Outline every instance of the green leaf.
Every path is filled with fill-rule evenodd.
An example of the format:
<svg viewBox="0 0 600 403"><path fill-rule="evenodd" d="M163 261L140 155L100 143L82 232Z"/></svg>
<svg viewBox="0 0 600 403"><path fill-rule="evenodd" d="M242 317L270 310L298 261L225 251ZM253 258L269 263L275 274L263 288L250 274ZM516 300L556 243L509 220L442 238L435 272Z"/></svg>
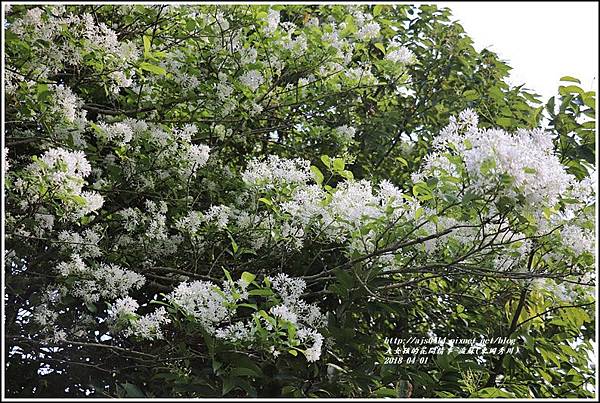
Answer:
<svg viewBox="0 0 600 403"><path fill-rule="evenodd" d="M148 58L150 56L151 44L151 40L148 36L144 35L143 37L144 51L144 57Z"/></svg>
<svg viewBox="0 0 600 403"><path fill-rule="evenodd" d="M239 249L238 245L232 237L231 239L232 249L234 254L237 253L238 249Z"/></svg>
<svg viewBox="0 0 600 403"><path fill-rule="evenodd" d="M327 155L322 155L320 158L324 165L328 168L332 167L331 166L331 161L329 156Z"/></svg>
<svg viewBox="0 0 600 403"><path fill-rule="evenodd" d="M223 363L217 360L213 360L212 363L213 372L216 373L223 365Z"/></svg>
<svg viewBox="0 0 600 403"><path fill-rule="evenodd" d="M37 97L39 101L44 102L50 99L52 94L50 92L47 84L38 84L36 88L37 92Z"/></svg>
<svg viewBox="0 0 600 403"><path fill-rule="evenodd" d="M251 284L254 280L256 277L257 276L253 274L248 272L243 272L241 276L241 279L247 284Z"/></svg>
<svg viewBox="0 0 600 403"><path fill-rule="evenodd" d="M396 389L394 389L387 387L381 387L383 388L378 388L375 392L376 397L381 398L387 397L394 398L398 398Z"/></svg>
<svg viewBox="0 0 600 403"><path fill-rule="evenodd" d="M399 156L395 158L396 160L400 162L402 166L408 167L408 163L407 160L402 157Z"/></svg>
<svg viewBox="0 0 600 403"><path fill-rule="evenodd" d="M489 89L489 94L492 99L498 103L503 103L504 98L504 94L502 92L499 88L494 86Z"/></svg>
<svg viewBox="0 0 600 403"><path fill-rule="evenodd" d="M146 397L146 396L141 390L139 387L133 384L129 383L123 383L125 384L121 384L125 392L125 397L129 398L134 397Z"/></svg>
<svg viewBox="0 0 600 403"><path fill-rule="evenodd" d="M261 316L269 323L274 326L276 325L276 320L272 317L267 314L268 313L263 310L261 310L258 312L260 316Z"/></svg>
<svg viewBox="0 0 600 403"><path fill-rule="evenodd" d="M348 170L344 170L339 173L339 174L346 179L351 180L355 179L354 178L354 176L352 172Z"/></svg>
<svg viewBox="0 0 600 403"><path fill-rule="evenodd" d="M481 173L485 175L487 175L492 170L495 168L496 168L496 162L494 159L490 158L488 158L482 163L481 168Z"/></svg>
<svg viewBox="0 0 600 403"><path fill-rule="evenodd" d="M95 313L97 312L97 308L95 304L90 302L86 302L85 304L87 308L90 312Z"/></svg>
<svg viewBox="0 0 600 403"><path fill-rule="evenodd" d="M264 289L257 289L251 290L247 293L251 296L269 296L273 295L273 291L267 288L262 288Z"/></svg>
<svg viewBox="0 0 600 403"><path fill-rule="evenodd" d="M559 94L564 96L570 94L581 94L585 92L579 87L574 85L570 85L568 86L559 86Z"/></svg>
<svg viewBox="0 0 600 403"><path fill-rule="evenodd" d="M343 159L339 158L335 158L333 161L333 167L335 171L343 171L345 166L345 163Z"/></svg>
<svg viewBox="0 0 600 403"><path fill-rule="evenodd" d="M554 116L555 104L555 98L553 95L548 101L546 105L546 108L549 113L552 117Z"/></svg>
<svg viewBox="0 0 600 403"><path fill-rule="evenodd" d="M414 196L418 197L421 201L429 200L433 197L429 188L426 183L422 182L416 183L413 187L412 191Z"/></svg>
<svg viewBox="0 0 600 403"><path fill-rule="evenodd" d="M167 71L163 68L146 62L142 62L139 67L144 70L149 71L155 74L161 75L165 75Z"/></svg>
<svg viewBox="0 0 600 403"><path fill-rule="evenodd" d="M471 191L467 191L463 196L462 201L463 205L468 205L470 202L478 197L475 193Z"/></svg>
<svg viewBox="0 0 600 403"><path fill-rule="evenodd" d="M310 169L314 176L316 184L322 184L324 180L324 177L319 168L311 164Z"/></svg>
<svg viewBox="0 0 600 403"><path fill-rule="evenodd" d="M260 377L261 375L254 370L250 368L236 367L238 368L234 368L230 371L230 375L235 376Z"/></svg>
<svg viewBox="0 0 600 403"><path fill-rule="evenodd" d="M421 207L418 207L415 213L415 221L416 221L423 215L424 211L425 210Z"/></svg>
<svg viewBox="0 0 600 403"><path fill-rule="evenodd" d="M233 282L231 275L228 270L227 271L224 267L223 270L226 277L229 282Z"/></svg>
<svg viewBox="0 0 600 403"><path fill-rule="evenodd" d="M259 202L263 202L265 204L272 207L273 203L270 199L264 198L259 198L258 200Z"/></svg>
<svg viewBox="0 0 600 403"><path fill-rule="evenodd" d="M492 387L488 387L480 390L472 394L470 397L485 397L489 398L500 397L514 398L516 396L515 395L511 393L497 388Z"/></svg>
<svg viewBox="0 0 600 403"><path fill-rule="evenodd" d="M513 119L505 117L500 117L496 119L496 124L505 128L510 127L513 125Z"/></svg>
<svg viewBox="0 0 600 403"><path fill-rule="evenodd" d="M374 6L373 11L373 16L376 17L380 15L383 8L384 7L380 4L378 4Z"/></svg>
<svg viewBox="0 0 600 403"><path fill-rule="evenodd" d="M577 82L575 83L581 84L581 81L578 79L571 76L564 76L560 78L560 81Z"/></svg>
<svg viewBox="0 0 600 403"><path fill-rule="evenodd" d="M222 391L222 395L224 396L236 387L238 383L238 378L234 377L228 377L223 379Z"/></svg>
<svg viewBox="0 0 600 403"><path fill-rule="evenodd" d="M586 106L590 108L595 109L595 96L593 91L589 91L591 92L586 92L582 94L581 95L582 100Z"/></svg>
<svg viewBox="0 0 600 403"><path fill-rule="evenodd" d="M463 96L466 101L471 101L475 100L479 98L479 95L476 90L468 90L464 92L463 91Z"/></svg>

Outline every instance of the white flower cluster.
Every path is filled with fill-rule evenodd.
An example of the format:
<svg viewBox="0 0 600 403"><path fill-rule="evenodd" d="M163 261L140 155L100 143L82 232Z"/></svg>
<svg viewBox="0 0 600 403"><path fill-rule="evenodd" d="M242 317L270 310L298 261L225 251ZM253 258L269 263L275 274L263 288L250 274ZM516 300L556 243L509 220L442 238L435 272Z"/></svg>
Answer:
<svg viewBox="0 0 600 403"><path fill-rule="evenodd" d="M76 254L84 258L92 258L101 256L102 253L98 245L101 238L101 235L93 229L88 228L81 233L63 230L58 235L58 240L62 243L61 250L70 254Z"/></svg>
<svg viewBox="0 0 600 403"><path fill-rule="evenodd" d="M111 307L110 316L112 322L115 323L115 330L120 330L125 338L133 335L142 339L154 340L163 339L164 337L161 326L170 323L171 321L165 308L161 307L152 312L145 315L141 316L136 313L139 307L138 302L128 296L126 297L117 299Z"/></svg>
<svg viewBox="0 0 600 403"><path fill-rule="evenodd" d="M83 182L83 178L87 176L91 173L91 167L83 151L69 151L61 148L49 149L44 153L38 163L34 163L30 165L30 172L57 171L52 174L52 182L61 186L61 187L71 189L80 194Z"/></svg>
<svg viewBox="0 0 600 403"><path fill-rule="evenodd" d="M593 230L585 230L578 226L571 224L566 224L560 231L563 245L567 246L569 248L578 256L584 253L588 253L596 256L596 241Z"/></svg>
<svg viewBox="0 0 600 403"><path fill-rule="evenodd" d="M14 20L8 29L18 36L25 38L32 43L38 40L46 42L49 46L36 47L35 58L35 65L37 69L42 68L42 78L63 69L65 65L72 65L77 66L83 64L87 55L94 53L103 54L107 69L117 70L128 67L128 63L135 61L139 56L139 52L132 42L119 42L117 34L103 23L96 23L94 18L89 12L80 15L72 14L65 15L64 8L53 8L50 13L39 8L32 8L21 18ZM129 86L128 80L117 78L115 85L119 79L123 86Z"/></svg>
<svg viewBox="0 0 600 403"><path fill-rule="evenodd" d="M335 130L337 137L340 141L345 143L349 143L354 140L354 137L356 133L356 129L347 125L338 126Z"/></svg>
<svg viewBox="0 0 600 403"><path fill-rule="evenodd" d="M184 216L176 220L175 224L175 228L182 232L186 233L193 238L201 238L200 230L202 229L204 224L206 221L203 213L199 211L190 211Z"/></svg>
<svg viewBox="0 0 600 403"><path fill-rule="evenodd" d="M218 77L219 81L215 85L216 93L219 100L224 101L230 97L233 92L233 87L228 84L228 80L227 75L222 72L218 72Z"/></svg>
<svg viewBox="0 0 600 403"><path fill-rule="evenodd" d="M36 213L34 216L37 225L36 232L39 237L43 237L46 232L50 233L53 229L55 220L55 216L51 214L41 213Z"/></svg>
<svg viewBox="0 0 600 403"><path fill-rule="evenodd" d="M202 230L205 229L208 224L213 224L219 229L225 229L229 223L230 217L234 216L231 208L224 205L220 205L216 206L212 206L204 213L197 211L190 211L185 215L176 220L175 227L178 230L194 239L202 239Z"/></svg>
<svg viewBox="0 0 600 403"><path fill-rule="evenodd" d="M216 338L231 342L233 343L246 341L250 339L252 335L251 336L252 327L247 323L239 321L224 327L217 329L215 333Z"/></svg>
<svg viewBox="0 0 600 403"><path fill-rule="evenodd" d="M514 197L520 194L524 197L527 206L554 206L571 184L573 176L567 173L553 150L552 137L541 129L529 130L519 130L515 133L511 134L499 129L477 129L478 117L472 110L465 110L459 115L459 119L452 118L449 124L435 140L435 154L426 161L423 171L427 172L436 168L438 157L450 148L459 155L469 176L473 181L472 188L479 193L489 191L497 185L503 173L513 178L513 185L506 191L506 195Z"/></svg>
<svg viewBox="0 0 600 403"><path fill-rule="evenodd" d="M262 162L256 159L251 160L242 175L242 179L247 185L268 188L273 188L278 185L284 183L296 184L305 183L311 178L310 167L310 162L302 159L283 159L275 155L270 155L266 161Z"/></svg>
<svg viewBox="0 0 600 403"><path fill-rule="evenodd" d="M121 88L130 88L133 84L133 80L129 77L122 71L115 71L111 73L110 72L109 76L112 81L110 88L110 92L114 95L118 95Z"/></svg>
<svg viewBox="0 0 600 403"><path fill-rule="evenodd" d="M417 211L420 207L418 201L409 196L405 196L400 190L388 181L382 181L376 192L367 180L359 181L346 181L339 184L328 205L324 208L323 217L324 234L332 240L343 241L354 237L354 232L359 230L369 222L374 222L383 218L399 225L408 222L413 226L418 225L425 218L417 219ZM360 235L347 245L351 251L357 250L362 253L366 253L375 249L373 242L377 237L377 231L372 230L368 234Z"/></svg>
<svg viewBox="0 0 600 403"><path fill-rule="evenodd" d="M414 63L415 59L415 55L411 50L404 46L393 46L385 56L385 59L392 61L392 62L407 65Z"/></svg>
<svg viewBox="0 0 600 403"><path fill-rule="evenodd" d="M565 302L571 303L576 300L578 295L576 289L572 283L566 282L559 283L555 280L551 278L537 278L532 281L532 283L535 288L547 291L553 295L560 301Z"/></svg>
<svg viewBox="0 0 600 403"><path fill-rule="evenodd" d="M373 193L371 183L365 179L360 181L346 181L339 184L329 206L329 212L333 219L332 221L337 221L341 220L344 224L348 223L361 225L364 218L371 219L379 217L383 214L378 198Z"/></svg>
<svg viewBox="0 0 600 403"><path fill-rule="evenodd" d="M419 202L411 196L406 195L389 181L382 181L378 189L374 189L368 180L347 180L339 183L330 196L322 187L312 183L308 168L308 161L286 160L272 155L267 163L252 161L242 176L247 184L253 185L252 189L258 192L274 189L280 189L282 183L294 183L290 194L277 202L282 211L288 215L276 217L263 212L250 218L248 214L244 215L240 214L239 227L251 230L253 235L253 248L258 249L266 245L271 245L271 241L287 241L283 245L296 249L302 247L306 234L314 232L330 241L339 242L346 242L350 252L357 251L365 254L368 249L375 249L374 241L378 238L379 233L373 230L366 234L361 234L360 229L370 222L394 221L397 225L416 225L426 219L426 215L418 219ZM297 170L298 165L302 166L302 171ZM385 230L385 225L379 229Z"/></svg>
<svg viewBox="0 0 600 403"><path fill-rule="evenodd" d="M567 209L577 208L581 205L592 205L596 203L598 191L598 183L597 185L598 176L597 169L590 170L589 175L580 181L573 181L572 186L569 193L570 193L571 197L578 201L578 203L571 204L567 206Z"/></svg>
<svg viewBox="0 0 600 403"><path fill-rule="evenodd" d="M206 145L193 143L193 136L198 132L198 128L192 124L187 124L180 128L174 128L172 131L164 130L159 126L148 126L148 134L150 138L150 143L157 147L156 154L156 166L160 167L159 172L159 179L163 179L172 175L182 176L186 178L196 175L198 170L207 164L210 154L210 148ZM127 124L131 125L131 120Z"/></svg>
<svg viewBox="0 0 600 403"><path fill-rule="evenodd" d="M171 293L167 295L167 300L171 303L179 307L187 314L195 318L207 332L213 334L217 326L232 317L234 312L228 305L229 301L220 289L212 283L207 281L195 281L191 282L184 282L178 285Z"/></svg>
<svg viewBox="0 0 600 403"><path fill-rule="evenodd" d="M280 15L279 11L270 8L268 12L267 16L265 20L266 24L263 28L263 33L266 35L271 36L277 29L279 25L280 19Z"/></svg>
<svg viewBox="0 0 600 403"><path fill-rule="evenodd" d="M352 60L355 44L347 39L341 37L341 32L346 26L345 21L338 25L334 22L332 22L324 26L324 32L321 37L321 40L337 50L337 59L341 61L343 65L348 65ZM344 67L337 65L337 67L330 66L332 70L339 70ZM321 75L327 75L324 71ZM324 66L319 67L323 68Z"/></svg>
<svg viewBox="0 0 600 403"><path fill-rule="evenodd" d="M376 77L373 74L370 66L365 64L361 66L356 67L352 67L345 69L344 74L350 81L358 82L364 84L375 84L378 82Z"/></svg>
<svg viewBox="0 0 600 403"><path fill-rule="evenodd" d="M59 197L74 217L78 218L95 211L101 208L104 202L103 198L99 193L83 190L84 180L91 172L91 167L83 151L70 151L60 148L55 148L45 152L41 158L36 158L26 169L32 175L30 180L38 184L35 188L40 192L39 197Z"/></svg>
<svg viewBox="0 0 600 403"><path fill-rule="evenodd" d="M251 318L235 320L236 314L236 303L240 303L248 298L247 284L241 279L236 282L224 281L222 289L210 282L205 281L183 282L174 291L167 295L167 300L174 306L178 307L187 315L192 317L210 334L221 340L232 342L242 342L251 345L256 335L258 323L263 323L267 330L272 331L275 339L279 338L274 327L275 322L269 322L258 313L254 313ZM320 359L323 336L315 329L324 326L325 318L316 305L307 303L300 298L306 287L306 283L301 279L292 278L284 274L279 274L270 280L272 289L278 293L281 304L271 307L270 312L276 320L288 322L295 326L298 332L298 339L308 347L305 354L308 361L315 361ZM127 307L122 310L127 313L134 312L137 306L128 300L123 303Z"/></svg>
<svg viewBox="0 0 600 403"><path fill-rule="evenodd" d="M231 208L227 206L223 205L217 206L211 206L208 211L204 215L204 219L209 223L214 223L218 228L222 229L226 228L229 221L229 218L231 214Z"/></svg>
<svg viewBox="0 0 600 403"><path fill-rule="evenodd" d="M59 263L56 269L62 277L72 277L74 280L71 290L72 295L82 298L87 303L95 303L101 298L109 300L114 299L122 295L127 294L130 289L139 289L145 282L145 277L133 271L122 268L114 264L109 264L101 263L95 267L88 266L79 255L73 254L69 262L63 262Z"/></svg>
<svg viewBox="0 0 600 403"><path fill-rule="evenodd" d="M54 92L53 102L50 109L55 113L61 114L65 118L67 122L72 123L77 119L85 119L85 111L81 111L80 108L83 103L72 91L70 88L62 84L59 85L50 85L48 88Z"/></svg>
<svg viewBox="0 0 600 403"><path fill-rule="evenodd" d="M264 78L261 72L257 70L249 70L239 77L240 82L251 90L256 91L264 81Z"/></svg>
<svg viewBox="0 0 600 403"><path fill-rule="evenodd" d="M183 239L180 235L171 235L167 223L167 204L162 200L157 203L151 200L146 200L145 205L145 213L143 213L137 208L129 208L119 211L119 215L123 221L122 226L128 234L120 237L116 246L122 248L128 248L134 245L149 245L153 246L145 252L152 257L159 257L171 255L177 252L177 248L181 243Z"/></svg>
<svg viewBox="0 0 600 403"><path fill-rule="evenodd" d="M95 126L97 129L99 139L113 142L120 146L124 146L130 143L133 139L135 135L139 135L149 129L146 122L133 119L126 119L123 121L110 123L100 122Z"/></svg>
<svg viewBox="0 0 600 403"><path fill-rule="evenodd" d="M303 225L307 225L314 219L323 215L324 210L322 203L326 195L323 189L317 185L313 184L311 185L302 186L295 189L291 199L282 203L281 207L283 211L289 213L295 222L297 222Z"/></svg>
<svg viewBox="0 0 600 403"><path fill-rule="evenodd" d="M298 338L304 343L313 343L305 352L306 359L310 362L319 360L321 352L323 337L315 328L319 328L325 325L325 318L318 308L315 304L308 304L299 297L305 292L306 284L304 280L290 277L283 273L281 273L270 279L272 283L272 288L277 291L282 300L281 304L271 308L271 313L278 319L290 322L296 325L298 330Z"/></svg>
<svg viewBox="0 0 600 403"><path fill-rule="evenodd" d="M378 37L381 27L377 22L369 22L360 28L356 35L359 40L366 41Z"/></svg>
<svg viewBox="0 0 600 403"><path fill-rule="evenodd" d="M308 44L306 35L302 33L293 37L293 29L291 29L286 31L286 35L277 41L277 46L290 51L293 58L294 57L298 57L306 52L308 48Z"/></svg>
<svg viewBox="0 0 600 403"><path fill-rule="evenodd" d="M322 347L324 339L322 335L318 332L313 329L302 328L298 331L297 335L301 342L306 343L304 344L312 343L312 345L304 351L305 356L308 362L314 362L319 360L322 353Z"/></svg>
<svg viewBox="0 0 600 403"><path fill-rule="evenodd" d="M242 48L239 53L240 53L240 61L242 65L252 64L256 62L258 54L258 52L256 48L252 47L247 47L249 48Z"/></svg>
<svg viewBox="0 0 600 403"><path fill-rule="evenodd" d="M194 175L197 171L201 167L205 166L209 158L210 153L210 149L207 145L201 144L190 144L187 157L191 167L190 166L189 172Z"/></svg>
<svg viewBox="0 0 600 403"><path fill-rule="evenodd" d="M48 303L44 303L35 307L33 315L33 321L42 326L47 327L51 326L56 323L56 321L58 318L58 313L50 308Z"/></svg>

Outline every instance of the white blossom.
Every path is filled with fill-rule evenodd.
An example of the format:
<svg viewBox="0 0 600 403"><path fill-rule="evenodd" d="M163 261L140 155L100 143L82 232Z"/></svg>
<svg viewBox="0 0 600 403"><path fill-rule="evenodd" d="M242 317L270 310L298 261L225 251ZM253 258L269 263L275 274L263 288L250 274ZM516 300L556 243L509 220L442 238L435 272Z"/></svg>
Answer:
<svg viewBox="0 0 600 403"><path fill-rule="evenodd" d="M231 213L231 209L228 206L220 205L218 206L211 206L208 211L204 215L204 219L208 222L214 222L217 227L221 229L226 228L229 221L229 217Z"/></svg>
<svg viewBox="0 0 600 403"><path fill-rule="evenodd" d="M322 335L316 331L311 329L304 328L299 330L297 334L299 339L303 342L312 342L312 346L304 351L305 356L308 362L312 362L317 361L320 359L323 342L324 339Z"/></svg>
<svg viewBox="0 0 600 403"><path fill-rule="evenodd" d="M414 63L415 57L414 53L411 50L404 46L400 47L392 50L385 55L385 59L389 60L395 63L405 64L406 65Z"/></svg>
<svg viewBox="0 0 600 403"><path fill-rule="evenodd" d="M226 340L233 343L243 341L247 341L251 340L251 336L252 326L243 322L244 321L239 321L234 323L223 328L218 329L215 333L215 337Z"/></svg>
<svg viewBox="0 0 600 403"><path fill-rule="evenodd" d="M596 250L596 241L593 231L586 231L580 227L572 224L566 224L560 231L563 244L572 250L576 255L580 255L583 253L589 253L595 256Z"/></svg>
<svg viewBox="0 0 600 403"><path fill-rule="evenodd" d="M192 282L184 282L178 285L167 297L169 301L178 305L189 315L193 316L209 333L214 333L216 326L230 317L232 313L226 305L227 301L221 294L216 291L217 287L212 283L205 281L196 281Z"/></svg>
<svg viewBox="0 0 600 403"><path fill-rule="evenodd" d="M286 305L279 305L271 308L270 311L273 316L279 319L291 322L292 323L296 323L298 319L296 314L289 309Z"/></svg>
<svg viewBox="0 0 600 403"><path fill-rule="evenodd" d="M107 299L113 299L125 294L131 289L139 289L145 282L145 277L133 271L121 268L120 266L113 264L100 263L94 267L89 266L83 261L79 255L73 254L70 261L59 263L56 269L62 277L73 277L75 281L71 291L72 295L82 298L86 303L93 303L98 301L102 298Z"/></svg>
<svg viewBox="0 0 600 403"><path fill-rule="evenodd" d="M280 273L270 279L272 284L272 288L278 292L281 297L284 304L289 305L294 305L300 298L306 287L306 283L303 279L297 278L293 278L284 273Z"/></svg>
<svg viewBox="0 0 600 403"><path fill-rule="evenodd" d="M63 230L58 235L58 239L63 243L61 249L65 252L74 253L84 258L89 257L99 257L102 253L98 245L101 237L95 230L87 228L81 233Z"/></svg>
<svg viewBox="0 0 600 403"><path fill-rule="evenodd" d="M291 183L305 183L311 178L310 169L310 161L299 159L290 160L281 158L275 155L270 155L266 161L262 162L256 159L251 160L242 175L242 179L247 185L254 186L258 186L270 188L277 184L284 182Z"/></svg>
<svg viewBox="0 0 600 403"><path fill-rule="evenodd" d="M279 25L280 19L280 15L279 11L270 8L267 15L266 20L266 26L263 27L263 32L267 35L272 35L277 29Z"/></svg>
<svg viewBox="0 0 600 403"><path fill-rule="evenodd" d="M240 82L247 87L253 91L256 91L259 87L264 81L264 78L261 72L257 70L250 70L239 77Z"/></svg>
<svg viewBox="0 0 600 403"><path fill-rule="evenodd" d="M369 22L360 28L356 35L358 39L363 40L369 40L378 36L380 31L380 25L376 22Z"/></svg>
<svg viewBox="0 0 600 403"><path fill-rule="evenodd" d="M565 194L574 177L567 172L554 153L550 135L539 129L530 131L522 129L513 134L497 129L480 129L476 127L478 120L474 112L467 110L459 115L459 120L453 119L435 140L434 146L437 151L428 159L421 172L429 172L437 163L448 146L452 146L461 158L468 173L475 191L488 191L496 185L503 174L509 175L514 183L504 192L508 196L515 197L519 194L524 196L526 204L532 206L554 206L561 195Z"/></svg>
<svg viewBox="0 0 600 403"><path fill-rule="evenodd" d="M200 168L206 165L209 158L210 150L208 146L201 144L200 145L196 144L191 144L188 153L188 159L192 167L191 172L194 173Z"/></svg>
<svg viewBox="0 0 600 403"><path fill-rule="evenodd" d="M347 125L343 125L336 128L335 131L337 135L341 140L345 142L349 142L353 140L356 133L356 129Z"/></svg>

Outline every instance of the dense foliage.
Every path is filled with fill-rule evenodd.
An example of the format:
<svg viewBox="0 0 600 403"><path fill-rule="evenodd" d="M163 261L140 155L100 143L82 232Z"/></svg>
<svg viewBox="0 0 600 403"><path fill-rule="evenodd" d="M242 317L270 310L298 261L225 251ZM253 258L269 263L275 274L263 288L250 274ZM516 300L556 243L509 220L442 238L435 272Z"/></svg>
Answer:
<svg viewBox="0 0 600 403"><path fill-rule="evenodd" d="M564 77L558 94L544 106L537 95L504 82L510 68L489 51L477 52L459 24L450 21L450 11L433 6L387 5L362 6L256 5L92 5L40 6L14 5L5 9L4 134L6 396L227 397L593 397L595 368L589 363L594 337L595 243L595 92L582 90L574 77ZM385 363L391 351L406 359L415 352L397 350L391 339L512 339L517 349L420 355L415 363Z"/></svg>

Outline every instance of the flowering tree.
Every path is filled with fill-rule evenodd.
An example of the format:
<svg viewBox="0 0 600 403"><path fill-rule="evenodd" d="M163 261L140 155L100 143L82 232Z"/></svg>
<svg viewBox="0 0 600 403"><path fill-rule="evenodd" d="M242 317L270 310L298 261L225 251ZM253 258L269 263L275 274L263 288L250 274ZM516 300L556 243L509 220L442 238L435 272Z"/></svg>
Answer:
<svg viewBox="0 0 600 403"><path fill-rule="evenodd" d="M210 396L373 397L587 397L595 395L588 353L592 351L595 247L594 95L569 82L546 107L549 123L541 130L544 107L535 95L503 82L509 68L488 51L477 53L459 24L449 22L449 11L430 6L203 6L32 6L5 7L5 146L3 150L7 396L56 396L197 397ZM386 363L396 347L390 338L504 338L517 341L517 351L423 353L418 363Z"/></svg>

